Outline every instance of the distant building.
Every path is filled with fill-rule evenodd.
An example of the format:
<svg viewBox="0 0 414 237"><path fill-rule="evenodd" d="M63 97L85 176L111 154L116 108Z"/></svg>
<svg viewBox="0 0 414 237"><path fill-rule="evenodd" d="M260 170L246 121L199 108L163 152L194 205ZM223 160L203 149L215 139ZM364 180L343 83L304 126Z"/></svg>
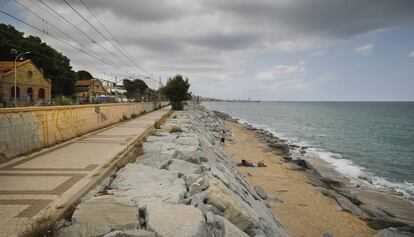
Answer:
<svg viewBox="0 0 414 237"><path fill-rule="evenodd" d="M126 92L126 91L122 85L118 85L117 83L107 80L103 79L99 79L103 86L106 90L108 93L108 94L121 96L125 94Z"/></svg>
<svg viewBox="0 0 414 237"><path fill-rule="evenodd" d="M75 83L75 91L74 95L77 99L82 100L87 102L91 101L92 97L97 97L101 95L106 95L107 93L106 89L103 86L101 82L97 79L94 78L90 80L76 80Z"/></svg>
<svg viewBox="0 0 414 237"><path fill-rule="evenodd" d="M51 100L51 80L44 77L43 69L38 67L30 60L21 61L16 63L17 75L17 85L15 90L15 61L0 61L0 100L4 103L10 104L14 103L15 93L16 92L16 97L18 105L27 105L39 101Z"/></svg>

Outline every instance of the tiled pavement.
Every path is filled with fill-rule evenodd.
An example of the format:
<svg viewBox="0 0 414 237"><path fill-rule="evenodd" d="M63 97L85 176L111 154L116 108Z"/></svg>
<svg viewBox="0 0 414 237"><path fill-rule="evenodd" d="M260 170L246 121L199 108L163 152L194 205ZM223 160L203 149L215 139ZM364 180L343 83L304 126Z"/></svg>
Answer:
<svg viewBox="0 0 414 237"><path fill-rule="evenodd" d="M0 164L0 236L15 236L21 223L26 222L31 218L63 209L82 195L90 188L114 165L115 159L153 126L154 122L166 115L171 109L167 107L144 115L126 122L115 125L86 135L26 157L17 158L7 163Z"/></svg>

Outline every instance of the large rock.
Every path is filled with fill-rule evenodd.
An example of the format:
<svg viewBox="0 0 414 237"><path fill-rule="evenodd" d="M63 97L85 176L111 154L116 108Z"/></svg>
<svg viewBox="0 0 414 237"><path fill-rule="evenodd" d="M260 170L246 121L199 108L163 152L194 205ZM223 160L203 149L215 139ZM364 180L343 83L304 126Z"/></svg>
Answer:
<svg viewBox="0 0 414 237"><path fill-rule="evenodd" d="M365 213L371 217L376 218L389 218L389 216L384 212L378 208L374 206L370 205L364 205L366 204L359 206Z"/></svg>
<svg viewBox="0 0 414 237"><path fill-rule="evenodd" d="M128 164L119 172L117 177L113 181L111 186L114 194L116 196L128 197L133 199L141 205L150 202L161 200L168 203L181 203L182 200L186 192L186 188L183 179L179 178L177 173L166 170L162 170L137 164Z"/></svg>
<svg viewBox="0 0 414 237"><path fill-rule="evenodd" d="M413 233L408 233L397 230L399 229L393 228L389 228L378 231L374 236L375 237L408 237L413 236Z"/></svg>
<svg viewBox="0 0 414 237"><path fill-rule="evenodd" d="M162 237L203 237L207 236L205 219L200 210L191 206L180 204L176 205L158 202L147 204L146 209L146 229L155 232L157 236Z"/></svg>
<svg viewBox="0 0 414 237"><path fill-rule="evenodd" d="M263 199L265 199L263 200L267 199L267 195L263 188L262 188L259 186L255 186L254 189L259 196Z"/></svg>
<svg viewBox="0 0 414 237"><path fill-rule="evenodd" d="M242 206L242 201L228 189L226 187L221 181L214 177L210 177L210 187L202 193L206 194L205 195L208 203L216 207L216 208L224 213L224 217L236 226L242 230L245 230L255 225L258 221L258 217L251 215L251 213Z"/></svg>
<svg viewBox="0 0 414 237"><path fill-rule="evenodd" d="M137 213L138 215L138 209L134 203L130 201L123 199L114 197L110 195L106 195L104 196L96 197L83 202L76 208L72 217L72 222L76 224L79 223L92 223L92 225L109 227L115 229L132 228L136 228L138 224Z"/></svg>
<svg viewBox="0 0 414 237"><path fill-rule="evenodd" d="M111 227L106 225L102 225L90 222L86 222L84 223L76 223L66 227L60 229L57 236L60 237L75 237L94 236L102 236L110 232L111 231Z"/></svg>
<svg viewBox="0 0 414 237"><path fill-rule="evenodd" d="M173 171L186 175L195 174L197 169L201 166L182 160L174 159L172 159L171 162L168 167L168 170Z"/></svg>
<svg viewBox="0 0 414 237"><path fill-rule="evenodd" d="M358 216L362 216L363 214L362 210L360 209L349 200L343 196L335 193L332 193L333 196L338 203L344 210L353 214L354 215Z"/></svg>

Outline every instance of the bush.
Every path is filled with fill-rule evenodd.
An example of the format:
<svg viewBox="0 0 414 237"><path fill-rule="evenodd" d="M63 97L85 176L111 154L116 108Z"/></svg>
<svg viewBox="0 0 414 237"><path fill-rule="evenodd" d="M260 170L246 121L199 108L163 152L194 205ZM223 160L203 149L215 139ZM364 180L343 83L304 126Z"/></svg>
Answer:
<svg viewBox="0 0 414 237"><path fill-rule="evenodd" d="M57 233L59 229L57 222L52 218L49 216L45 216L33 221L29 225L22 227L23 229L19 231L18 237L52 237L57 236Z"/></svg>
<svg viewBox="0 0 414 237"><path fill-rule="evenodd" d="M128 120L128 118L124 113L123 115L123 119L122 117L123 121Z"/></svg>
<svg viewBox="0 0 414 237"><path fill-rule="evenodd" d="M73 102L70 98L63 96L61 96L57 98L56 103L59 105L69 105L73 104Z"/></svg>
<svg viewBox="0 0 414 237"><path fill-rule="evenodd" d="M139 116L138 115L134 113L131 115L131 118L135 118Z"/></svg>
<svg viewBox="0 0 414 237"><path fill-rule="evenodd" d="M181 128L177 127L173 127L172 129L171 127L170 133L178 133L182 132Z"/></svg>
<svg viewBox="0 0 414 237"><path fill-rule="evenodd" d="M154 128L156 129L160 129L161 127L160 128L160 124L157 120L154 124Z"/></svg>

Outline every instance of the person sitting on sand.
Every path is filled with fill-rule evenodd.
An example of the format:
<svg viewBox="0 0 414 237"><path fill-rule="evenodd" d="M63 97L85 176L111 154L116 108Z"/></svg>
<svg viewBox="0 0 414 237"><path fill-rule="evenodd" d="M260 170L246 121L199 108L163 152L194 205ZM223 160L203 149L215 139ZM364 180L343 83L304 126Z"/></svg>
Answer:
<svg viewBox="0 0 414 237"><path fill-rule="evenodd" d="M254 162L250 161L247 161L243 159L240 164L239 162L237 165L237 166L248 167L267 167L267 165L266 165L261 161L257 163L257 166Z"/></svg>

